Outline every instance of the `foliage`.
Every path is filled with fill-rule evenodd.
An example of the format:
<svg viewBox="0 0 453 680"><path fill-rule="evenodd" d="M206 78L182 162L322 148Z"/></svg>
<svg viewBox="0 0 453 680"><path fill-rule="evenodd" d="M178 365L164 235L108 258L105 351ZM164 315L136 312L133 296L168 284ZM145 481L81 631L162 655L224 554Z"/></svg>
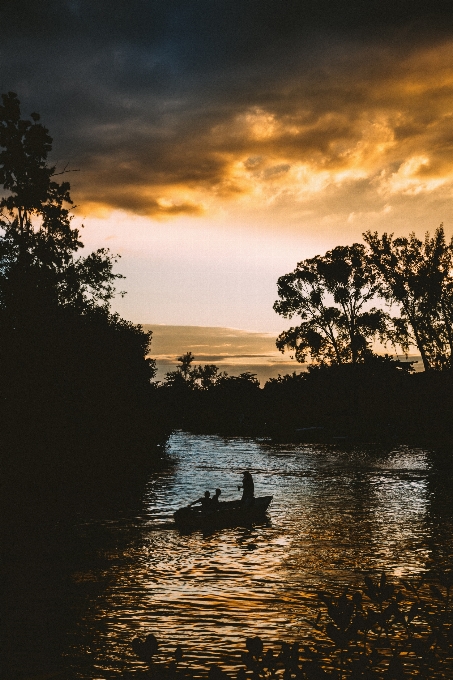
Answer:
<svg viewBox="0 0 453 680"><path fill-rule="evenodd" d="M195 431L215 432L226 431L233 433L251 434L250 428L255 428L255 419L256 401L261 393L259 381L252 372L244 372L237 376L231 376L221 371L215 364L193 365L195 358L190 351L178 357L179 366L173 371L167 373L165 382L156 384L157 398L165 412L172 414L174 426Z"/></svg>
<svg viewBox="0 0 453 680"><path fill-rule="evenodd" d="M408 238L393 238L392 234L384 233L380 238L377 233L365 232L364 238L370 249L370 262L381 282L381 294L389 304L396 303L400 309L400 317L394 319L393 339L407 351L411 345L415 345L422 356L425 370L450 368L453 349L453 241L446 243L442 224L431 238L427 232L423 242L412 233Z"/></svg>
<svg viewBox="0 0 453 680"><path fill-rule="evenodd" d="M0 228L4 231L0 241L0 303L2 307L14 307L16 315L21 311L28 315L35 304L69 305L82 312L98 304L108 305L115 293L114 280L124 277L112 272L116 259L105 249L99 249L85 258L75 258L74 254L83 247L79 231L71 226L70 208L72 204L69 182L55 182L55 167L47 164L47 157L52 147L52 139L36 113L31 114L32 122L21 118L20 103L15 93L3 94L0 110L0 181L6 192L0 202Z"/></svg>
<svg viewBox="0 0 453 680"><path fill-rule="evenodd" d="M186 388L207 390L218 382L220 378L225 376L225 373L220 374L218 367L213 364L199 365L192 368L192 364L195 359L194 355L190 351L177 358L180 365L173 371L166 373L166 386L176 387L182 389Z"/></svg>
<svg viewBox="0 0 453 680"><path fill-rule="evenodd" d="M218 367L213 364L205 364L204 366L198 365L193 371L193 378L195 383L203 390L207 390L218 383L222 379L226 378L226 373L220 373Z"/></svg>
<svg viewBox="0 0 453 680"><path fill-rule="evenodd" d="M361 365L354 367L355 374L368 375L383 373L392 374L395 370L405 373L413 373L413 362L409 361L405 362L395 359L388 354L382 355L371 354L365 358ZM324 364L319 365L313 364L307 367L307 371L295 372L283 375L279 374L276 378L270 378L265 385L265 389L279 388L280 386L299 385L308 383L312 377L322 374L327 375L333 375L337 367ZM342 376L346 376L345 370Z"/></svg>
<svg viewBox="0 0 453 680"><path fill-rule="evenodd" d="M246 372L240 373L239 376L228 376L225 372L219 379L217 383L219 387L225 389L240 390L242 389L254 391L261 386L256 376L257 375L247 371Z"/></svg>
<svg viewBox="0 0 453 680"><path fill-rule="evenodd" d="M297 360L303 362L309 357L318 363L358 363L371 354L370 342L377 337L384 342L387 338L388 315L380 309L374 308L367 310L367 305L380 293L380 282L366 257L365 246L356 243L351 246L339 246L324 255L305 260L299 263L294 271L279 278L278 283L279 298L274 305L275 311L285 317L300 316L302 323L283 332L277 339L277 346L282 352L287 348L293 351Z"/></svg>
<svg viewBox="0 0 453 680"><path fill-rule="evenodd" d="M195 357L190 351L177 358L180 365L173 371L166 373L166 378L165 387L172 387L178 389L185 389L207 391L216 388L217 391L222 390L239 390L259 387L260 383L255 374L246 371L237 376L230 376L225 372L220 372L219 368L213 364L200 365L192 367Z"/></svg>
<svg viewBox="0 0 453 680"><path fill-rule="evenodd" d="M411 677L430 679L451 677L453 673L453 646L452 573L444 572L439 575L436 584L424 577L402 581L399 587L389 581L384 573L377 579L366 575L364 589L349 593L347 589L339 596L323 592L318 595L322 606L313 624L316 633L309 644L281 642L278 650L265 646L260 637L246 638L246 649L241 656L241 666L236 675L237 680L270 680L276 678L287 680L400 680ZM183 663L183 652L179 644L171 661L154 660L158 652L158 642L151 633L144 642L136 638L132 642L133 650L149 669L143 676L160 680L174 680L194 677L195 671ZM207 675L210 680L227 680L228 674L216 665L211 667Z"/></svg>
<svg viewBox="0 0 453 680"><path fill-rule="evenodd" d="M160 409L171 417L173 426L199 433L216 433L224 435L269 436L279 441L319 441L336 444L339 437L350 441L377 441L439 445L450 442L453 435L451 412L453 405L453 385L449 371L413 372L413 362L400 361L388 355L369 354L359 363L325 364L313 365L306 371L296 372L268 380L262 389L254 375L246 372L237 377L221 374L208 364L215 378L202 385L193 377L199 375L196 367L189 369L193 372L187 382L179 371L174 372L177 380L156 384L155 397Z"/></svg>
<svg viewBox="0 0 453 680"><path fill-rule="evenodd" d="M72 226L70 186L66 181L59 183L55 167L47 163L53 140L37 114L31 114L31 120L21 119L20 103L15 93L2 94L0 109L0 182L4 190L0 205L0 396L2 407L0 434L2 468L24 487L39 474L39 485L69 488L83 478L99 485L101 480L133 469L131 462L165 426L150 419L152 396L151 380L155 374L155 362L147 357L152 334L110 312L110 303L115 293L115 281L123 277L112 271L117 258L102 248L81 258L77 252L83 247L79 231Z"/></svg>
<svg viewBox="0 0 453 680"><path fill-rule="evenodd" d="M15 93L3 94L0 115L0 181L6 192L0 202L0 226L4 233L0 237L0 322L4 330L9 327L17 330L21 322L30 325L29 320L48 314L54 322L56 317L69 318L72 314L85 316L84 325L89 324L89 319L104 320L108 327L124 337L128 334L138 340L137 345L143 358L148 351L151 335L143 333L142 329L109 313L109 303L115 293L114 281L123 276L112 272L116 259L105 249L100 249L83 258L75 258L73 254L83 247L78 230L71 226L70 207L72 203L69 182L55 182L55 167L48 164L47 157L52 147L52 139L36 113L31 114L32 121L21 118L20 103ZM149 371L152 363L145 361Z"/></svg>

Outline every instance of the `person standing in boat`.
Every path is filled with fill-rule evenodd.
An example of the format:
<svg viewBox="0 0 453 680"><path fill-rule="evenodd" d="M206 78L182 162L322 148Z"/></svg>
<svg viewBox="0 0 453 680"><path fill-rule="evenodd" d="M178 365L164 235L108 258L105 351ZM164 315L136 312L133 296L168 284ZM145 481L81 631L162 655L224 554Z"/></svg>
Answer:
<svg viewBox="0 0 453 680"><path fill-rule="evenodd" d="M254 500L254 484L252 476L248 470L243 473L243 481L242 485L238 486L239 491L242 487L243 492L241 500L243 503L252 504Z"/></svg>
<svg viewBox="0 0 453 680"><path fill-rule="evenodd" d="M200 503L202 507L203 511L209 508L211 504L212 501L210 497L210 492L207 490L203 496L189 504L188 507L190 507L198 503Z"/></svg>

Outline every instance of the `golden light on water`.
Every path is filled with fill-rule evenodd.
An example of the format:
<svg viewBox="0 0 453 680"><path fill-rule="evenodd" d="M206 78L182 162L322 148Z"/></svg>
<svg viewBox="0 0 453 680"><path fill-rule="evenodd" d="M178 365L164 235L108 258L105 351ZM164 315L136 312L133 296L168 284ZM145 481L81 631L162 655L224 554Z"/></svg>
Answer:
<svg viewBox="0 0 453 680"><path fill-rule="evenodd" d="M177 457L178 467L150 480L143 514L126 540L120 539L123 524L109 527L118 548L107 555L101 571L74 575L82 585L103 577L102 592L85 615L78 645L89 639L100 669L141 667L127 641L153 632L161 643L160 658L168 658L177 644L182 644L187 664L196 661L205 667L221 660L230 670L238 668L246 636L260 635L269 646L280 640L308 643L321 634L312 626L319 609L318 591L340 591L361 587L364 574L385 572L393 579L422 574L440 554L451 520L444 515L442 531L432 512L430 496L431 478L429 455L425 450L399 447L392 451L370 446L346 449L308 445L272 445L268 442L174 433L170 441L170 454ZM255 526L181 534L169 523L172 511L193 499L192 495L220 484L224 498L237 497L238 461L253 471L257 495L274 494L268 521ZM444 484L442 497L449 492Z"/></svg>

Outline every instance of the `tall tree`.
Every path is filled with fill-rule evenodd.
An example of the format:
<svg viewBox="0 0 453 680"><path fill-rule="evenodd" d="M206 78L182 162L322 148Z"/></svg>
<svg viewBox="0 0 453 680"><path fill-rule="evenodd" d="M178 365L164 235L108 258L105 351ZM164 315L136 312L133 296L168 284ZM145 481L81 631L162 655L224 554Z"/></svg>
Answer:
<svg viewBox="0 0 453 680"><path fill-rule="evenodd" d="M413 232L408 238L393 238L393 234L384 233L381 237L369 231L364 234L364 238L370 249L370 261L382 283L381 293L389 304L397 304L401 314L394 319L395 339L407 352L411 346L416 346L421 355L425 370L450 368L453 354L453 239L448 245L442 224L432 237L427 232L423 241L417 238Z"/></svg>
<svg viewBox="0 0 453 680"><path fill-rule="evenodd" d="M13 92L2 96L0 108L0 184L3 188L0 204L0 393L2 416L0 424L0 447L5 451L14 448L55 452L54 462L62 454L68 471L73 468L61 452L78 442L78 453L70 462L75 466L89 443L108 451L116 447L122 462L125 443L134 438L138 445L146 428L143 420L148 417L151 395L150 382L155 373L155 362L147 357L152 334L110 312L110 302L115 293L115 282L122 276L113 272L116 259L102 248L82 258L77 252L83 247L79 231L72 226L70 187L67 181L59 182L55 167L48 162L52 139L36 113L28 120L21 118L20 102Z"/></svg>
<svg viewBox="0 0 453 680"><path fill-rule="evenodd" d="M52 147L52 139L36 113L31 114L31 120L22 119L19 100L14 92L2 95L0 109L0 183L6 192L0 201L0 228L4 231L0 243L0 274L2 278L0 303L8 304L8 297L13 297L16 309L21 298L28 309L33 302L26 296L54 298L54 303L75 306L81 310L96 304L108 304L115 292L114 281L122 276L112 272L116 259L105 249L99 249L85 258L75 258L75 254L82 246L79 230L72 227L70 185L65 181L59 183L54 179L57 175L55 166L49 165L47 159Z"/></svg>
<svg viewBox="0 0 453 680"><path fill-rule="evenodd" d="M286 348L293 351L297 360L303 362L309 357L312 361L320 363L357 363L362 361L372 352L370 344L377 335L382 341L386 339L388 316L380 309L366 307L380 292L380 284L366 257L365 246L355 243L350 246L339 246L323 255L301 261L294 271L277 279L279 299L274 304L275 311L288 319L298 315L303 322L281 333L277 340L277 347L283 352Z"/></svg>

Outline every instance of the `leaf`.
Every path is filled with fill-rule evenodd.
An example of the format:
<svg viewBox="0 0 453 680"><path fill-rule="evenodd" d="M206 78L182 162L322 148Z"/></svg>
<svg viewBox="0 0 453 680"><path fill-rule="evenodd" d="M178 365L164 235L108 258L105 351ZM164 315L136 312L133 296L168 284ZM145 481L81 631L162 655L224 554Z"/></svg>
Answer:
<svg viewBox="0 0 453 680"><path fill-rule="evenodd" d="M438 587L433 584L430 584L430 590L433 595L438 598L444 601L445 599Z"/></svg>
<svg viewBox="0 0 453 680"><path fill-rule="evenodd" d="M391 659L389 663L387 674L387 678L394 680L402 680L407 676L404 672L404 668L400 656L394 655Z"/></svg>
<svg viewBox="0 0 453 680"><path fill-rule="evenodd" d="M262 655L263 649L263 643L261 639L257 636L253 638L250 637L246 638L246 646L248 650L253 657L258 658Z"/></svg>
<svg viewBox="0 0 453 680"><path fill-rule="evenodd" d="M316 661L308 661L310 662L305 662L303 666L303 670L306 676L307 680L325 680L330 677L330 674L327 674Z"/></svg>
<svg viewBox="0 0 453 680"><path fill-rule="evenodd" d="M321 601L328 606L329 606L332 601L332 595L329 595L331 594L320 592L322 593L318 593L318 596Z"/></svg>
<svg viewBox="0 0 453 680"><path fill-rule="evenodd" d="M326 633L330 638L338 647L343 649L348 646L348 637L332 623L328 623L326 627Z"/></svg>
<svg viewBox="0 0 453 680"><path fill-rule="evenodd" d="M378 600L376 586L370 576L365 576L364 580L365 582L365 591L367 595L371 600L376 601Z"/></svg>
<svg viewBox="0 0 453 680"><path fill-rule="evenodd" d="M267 668L270 670L275 668L275 663L276 659L274 657L274 652L272 648L269 648L264 656L264 660L263 667Z"/></svg>
<svg viewBox="0 0 453 680"><path fill-rule="evenodd" d="M250 653L244 652L240 655L243 663L249 670L256 671L258 667L257 663L254 659Z"/></svg>
<svg viewBox="0 0 453 680"><path fill-rule="evenodd" d="M157 653L158 647L158 642L155 636L151 633L145 639L143 646L146 651L146 654L152 657L153 656Z"/></svg>
<svg viewBox="0 0 453 680"><path fill-rule="evenodd" d="M227 674L218 666L216 664L212 664L209 670L208 676L208 680L227 680L228 678Z"/></svg>
<svg viewBox="0 0 453 680"><path fill-rule="evenodd" d="M362 594L360 591L357 591L353 594L352 599L352 600L354 604L356 607L360 607L363 597L362 599Z"/></svg>
<svg viewBox="0 0 453 680"><path fill-rule="evenodd" d="M430 646L423 640L419 638L412 638L410 642L411 647L415 654L419 657L424 658Z"/></svg>
<svg viewBox="0 0 453 680"><path fill-rule="evenodd" d="M407 614L407 618L408 622L410 622L416 617L419 612L420 608L418 604L414 603Z"/></svg>
<svg viewBox="0 0 453 680"><path fill-rule="evenodd" d="M401 582L404 587L412 592L415 592L415 588L414 587L409 581L401 579Z"/></svg>

